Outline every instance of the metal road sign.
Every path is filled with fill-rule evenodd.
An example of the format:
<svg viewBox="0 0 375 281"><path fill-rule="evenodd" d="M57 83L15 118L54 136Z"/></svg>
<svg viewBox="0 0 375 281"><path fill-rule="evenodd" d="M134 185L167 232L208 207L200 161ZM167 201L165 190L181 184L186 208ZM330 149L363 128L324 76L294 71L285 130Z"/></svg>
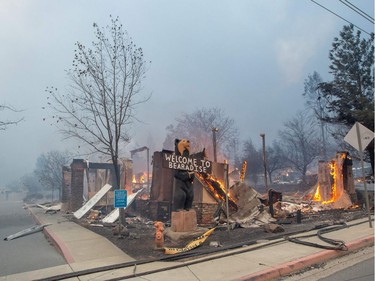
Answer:
<svg viewBox="0 0 375 281"><path fill-rule="evenodd" d="M357 150L361 150L359 149L360 147L359 140L360 138L361 144L361 146L363 150L367 147L374 137L374 132L373 132L361 124L357 122L359 124L354 124L354 125L344 138L344 140L352 146ZM359 134L359 138L358 137Z"/></svg>
<svg viewBox="0 0 375 281"><path fill-rule="evenodd" d="M344 140L347 142L359 151L361 164L363 181L365 192L365 199L366 207L368 215L369 223L369 227L372 228L372 220L369 208L369 198L368 196L366 182L364 168L363 151L374 138L374 132L373 132L358 122L357 121L345 137Z"/></svg>
<svg viewBox="0 0 375 281"><path fill-rule="evenodd" d="M114 193L114 208L125 208L127 205L127 190L122 189L120 190L115 190Z"/></svg>

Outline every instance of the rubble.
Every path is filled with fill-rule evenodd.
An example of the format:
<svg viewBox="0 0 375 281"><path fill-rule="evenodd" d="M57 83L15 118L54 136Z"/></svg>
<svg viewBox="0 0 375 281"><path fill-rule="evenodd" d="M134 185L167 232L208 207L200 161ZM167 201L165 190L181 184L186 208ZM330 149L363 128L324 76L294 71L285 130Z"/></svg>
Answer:
<svg viewBox="0 0 375 281"><path fill-rule="evenodd" d="M276 219L272 218L260 200L261 195L251 187L242 182L238 182L230 189L232 197L236 200L237 207L237 211L229 215L229 222L236 223L245 228L258 227L262 225L267 223L276 221Z"/></svg>
<svg viewBox="0 0 375 281"><path fill-rule="evenodd" d="M278 233L283 232L285 231L283 227L277 224L273 223L267 223L269 224L264 224L263 227L266 232L271 233Z"/></svg>
<svg viewBox="0 0 375 281"><path fill-rule="evenodd" d="M45 210L45 213L54 213L61 210L61 208L62 204L58 204L50 206L46 206L42 204L37 204L37 206Z"/></svg>
<svg viewBox="0 0 375 281"><path fill-rule="evenodd" d="M119 224L117 225L116 226L112 228L112 232L115 237L115 235L121 237L129 236L129 232L127 228L124 226Z"/></svg>
<svg viewBox="0 0 375 281"><path fill-rule="evenodd" d="M88 217L89 220L97 220L99 217L101 213L99 210L90 210L90 213Z"/></svg>
<svg viewBox="0 0 375 281"><path fill-rule="evenodd" d="M211 241L209 244L210 247L215 247L215 248L219 247L223 247L223 245L219 242L221 241Z"/></svg>
<svg viewBox="0 0 375 281"><path fill-rule="evenodd" d="M164 232L165 237L169 238L174 244L177 244L186 241L187 239L191 239L198 236L203 235L208 229L206 228L198 227L196 230L187 232L177 232L173 231L170 227L167 227Z"/></svg>

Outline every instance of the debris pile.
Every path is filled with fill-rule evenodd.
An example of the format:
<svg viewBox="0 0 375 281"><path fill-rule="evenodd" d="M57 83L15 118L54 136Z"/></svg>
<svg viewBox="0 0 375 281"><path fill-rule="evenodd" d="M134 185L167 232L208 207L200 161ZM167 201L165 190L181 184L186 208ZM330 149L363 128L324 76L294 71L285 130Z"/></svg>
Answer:
<svg viewBox="0 0 375 281"><path fill-rule="evenodd" d="M258 227L264 224L275 221L267 210L265 206L260 202L261 195L251 187L242 182L237 182L230 190L231 194L233 198L235 198L237 206L237 211L229 215L229 220L231 223L235 223L242 227L246 228L251 227Z"/></svg>

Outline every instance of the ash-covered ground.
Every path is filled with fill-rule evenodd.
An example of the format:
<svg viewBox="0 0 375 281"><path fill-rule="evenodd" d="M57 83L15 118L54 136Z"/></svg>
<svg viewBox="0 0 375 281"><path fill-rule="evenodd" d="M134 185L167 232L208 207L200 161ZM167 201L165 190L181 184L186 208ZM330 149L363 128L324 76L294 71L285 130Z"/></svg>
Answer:
<svg viewBox="0 0 375 281"><path fill-rule="evenodd" d="M202 245L195 249L188 251L193 254L195 252L215 251L221 248L239 247L251 244L258 240L269 240L290 235L299 232L350 221L355 219L367 217L366 210L357 208L348 210L338 209L327 210L316 212L310 212L302 213L302 218L301 223L297 223L296 216L291 216L282 219L278 219L275 223L281 227L275 233L267 232L263 226L252 228L243 228L233 224L228 232L228 226L223 222L216 225L216 229L207 239ZM86 219L74 220L81 225L100 235L104 236L120 249L137 260L165 258L166 256L162 250L155 250L155 229L152 221L135 214L128 214L126 221L127 234L122 236L112 233L117 224L107 225L103 225L98 222L92 221L88 222ZM166 237L164 245L167 247L176 247L181 248L191 241L191 239L182 240L175 242Z"/></svg>

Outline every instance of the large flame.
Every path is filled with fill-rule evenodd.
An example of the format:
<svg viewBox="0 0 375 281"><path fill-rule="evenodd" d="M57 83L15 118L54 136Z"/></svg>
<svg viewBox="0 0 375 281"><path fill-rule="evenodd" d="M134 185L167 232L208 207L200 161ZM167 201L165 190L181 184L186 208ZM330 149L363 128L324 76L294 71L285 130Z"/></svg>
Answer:
<svg viewBox="0 0 375 281"><path fill-rule="evenodd" d="M225 202L226 198L226 189L224 185L221 181L217 179L213 176L209 174L206 174L196 173L197 178L203 183L204 183L207 190L217 199L223 201L221 202ZM234 209L237 210L237 205L235 199L230 196L229 192L227 193L229 206Z"/></svg>
<svg viewBox="0 0 375 281"><path fill-rule="evenodd" d="M330 199L325 201L321 201L322 199L321 192L319 184L318 185L315 193L313 197L313 201L321 202L321 204L328 204L334 202L338 199L337 188L336 184L337 180L337 165L335 161L331 161L329 165L330 170L330 174L332 177L331 191L330 196L331 194Z"/></svg>
<svg viewBox="0 0 375 281"><path fill-rule="evenodd" d="M134 175L132 177L132 183L135 184L139 184L146 183L147 175L147 173L145 172L141 173L138 173L140 174Z"/></svg>

